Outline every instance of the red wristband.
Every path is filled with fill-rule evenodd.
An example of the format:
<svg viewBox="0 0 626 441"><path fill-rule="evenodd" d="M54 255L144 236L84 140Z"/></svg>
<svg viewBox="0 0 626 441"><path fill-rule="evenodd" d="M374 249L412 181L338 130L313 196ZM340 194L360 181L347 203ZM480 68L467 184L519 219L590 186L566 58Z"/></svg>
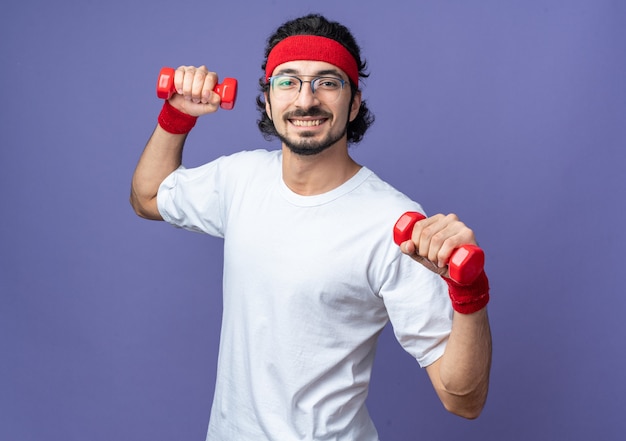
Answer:
<svg viewBox="0 0 626 441"><path fill-rule="evenodd" d="M196 123L197 117L189 115L180 111L171 105L168 100L165 100L163 107L158 117L158 124L166 131L173 134L185 134L189 133Z"/></svg>
<svg viewBox="0 0 626 441"><path fill-rule="evenodd" d="M458 312L464 314L469 314L478 311L486 306L489 301L489 281L484 271L469 285L461 285L450 279L443 277L448 285L449 293L452 303L453 309Z"/></svg>

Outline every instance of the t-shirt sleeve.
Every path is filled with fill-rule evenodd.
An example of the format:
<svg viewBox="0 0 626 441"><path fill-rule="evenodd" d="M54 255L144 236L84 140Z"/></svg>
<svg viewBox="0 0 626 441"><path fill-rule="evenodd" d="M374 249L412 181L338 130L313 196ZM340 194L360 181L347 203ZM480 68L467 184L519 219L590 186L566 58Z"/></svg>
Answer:
<svg viewBox="0 0 626 441"><path fill-rule="evenodd" d="M447 291L447 286L440 276L430 271L406 255L401 254L388 267L388 276L380 293L385 305L395 336L403 348L416 359L421 367L426 367L442 356L446 346L450 332L453 312Z"/></svg>
<svg viewBox="0 0 626 441"><path fill-rule="evenodd" d="M167 177L160 185L157 196L157 205L160 213L165 221L177 227L218 237L223 237L223 224L222 207L220 191L220 159L196 168L188 169L181 166Z"/></svg>

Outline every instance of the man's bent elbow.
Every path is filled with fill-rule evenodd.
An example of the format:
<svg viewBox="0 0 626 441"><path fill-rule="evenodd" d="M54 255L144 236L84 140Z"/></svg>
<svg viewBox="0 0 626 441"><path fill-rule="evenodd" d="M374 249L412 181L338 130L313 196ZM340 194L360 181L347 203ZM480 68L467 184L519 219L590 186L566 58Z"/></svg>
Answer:
<svg viewBox="0 0 626 441"><path fill-rule="evenodd" d="M487 395L486 391L476 395L456 396L452 396L445 400L442 400L442 404L447 411L453 414L466 419L471 420L478 418L481 414L486 403Z"/></svg>
<svg viewBox="0 0 626 441"><path fill-rule="evenodd" d="M134 211L136 215L142 218L150 220L157 220L162 221L163 219L159 212L157 207L156 198L151 199L146 201L140 201L136 195L132 191L129 200L130 204Z"/></svg>

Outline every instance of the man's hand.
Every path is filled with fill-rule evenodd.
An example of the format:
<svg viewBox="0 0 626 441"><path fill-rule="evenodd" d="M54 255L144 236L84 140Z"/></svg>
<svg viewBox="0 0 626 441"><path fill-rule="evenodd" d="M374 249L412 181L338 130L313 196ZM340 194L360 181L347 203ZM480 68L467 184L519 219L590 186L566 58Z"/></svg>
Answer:
<svg viewBox="0 0 626 441"><path fill-rule="evenodd" d="M462 245L469 244L476 245L476 241L472 230L459 220L455 214L438 214L416 222L410 239L401 244L401 251L434 272L445 277L449 277L447 265L454 250Z"/></svg>
<svg viewBox="0 0 626 441"><path fill-rule="evenodd" d="M170 104L180 111L192 116L199 116L214 112L218 110L220 103L220 96L212 90L218 82L218 78L216 72L210 72L205 65L199 67L189 66L181 66L176 69L174 77L174 83L177 93L170 98Z"/></svg>

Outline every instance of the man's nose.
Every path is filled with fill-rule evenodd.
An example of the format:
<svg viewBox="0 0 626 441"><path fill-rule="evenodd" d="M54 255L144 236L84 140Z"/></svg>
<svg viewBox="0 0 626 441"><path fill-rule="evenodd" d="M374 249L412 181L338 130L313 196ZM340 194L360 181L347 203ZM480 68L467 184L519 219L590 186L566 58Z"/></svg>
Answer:
<svg viewBox="0 0 626 441"><path fill-rule="evenodd" d="M319 104L319 101L313 91L311 81L303 81L300 90L296 99L296 104L301 107L306 108Z"/></svg>

